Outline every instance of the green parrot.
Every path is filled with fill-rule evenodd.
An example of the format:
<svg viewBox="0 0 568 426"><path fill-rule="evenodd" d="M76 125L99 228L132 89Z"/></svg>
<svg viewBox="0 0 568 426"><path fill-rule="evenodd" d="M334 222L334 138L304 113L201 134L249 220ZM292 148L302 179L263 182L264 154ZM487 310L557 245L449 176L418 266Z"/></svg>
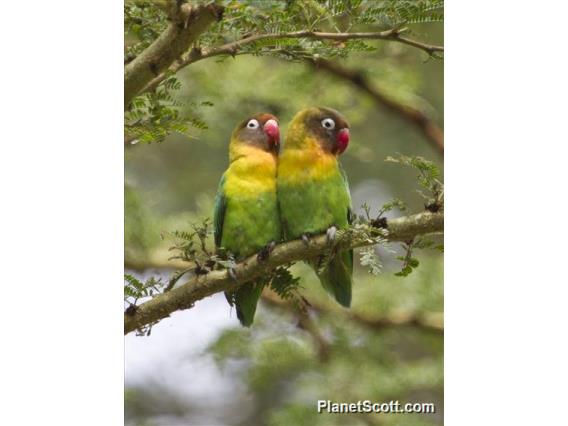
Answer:
<svg viewBox="0 0 568 426"><path fill-rule="evenodd" d="M215 202L214 221L214 239L217 248L223 247L235 256L236 262L256 253L265 258L269 253L269 248L281 239L281 231L276 194L277 159L279 147L279 129L276 117L266 113L258 113L241 122L232 133L229 148L229 157L230 165L221 178ZM242 325L247 327L252 324L258 300L266 281L261 279L241 286L237 291L224 293L231 306L235 305L237 316Z"/></svg>
<svg viewBox="0 0 568 426"><path fill-rule="evenodd" d="M338 160L339 155L345 151L349 142L349 125L341 114L331 108L313 107L298 112L289 125L278 165L277 190L283 233L286 240L301 238L306 239L311 235L326 231L330 242L334 239L336 230L348 227L351 222L351 200L347 177ZM352 288L353 250L336 253L322 271L316 263L312 263L324 288L343 306L349 307L351 303Z"/></svg>

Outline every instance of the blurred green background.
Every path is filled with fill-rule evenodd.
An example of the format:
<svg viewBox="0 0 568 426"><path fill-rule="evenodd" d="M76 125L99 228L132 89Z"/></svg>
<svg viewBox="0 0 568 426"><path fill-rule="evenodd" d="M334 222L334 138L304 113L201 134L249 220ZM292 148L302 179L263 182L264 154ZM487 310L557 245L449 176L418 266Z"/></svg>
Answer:
<svg viewBox="0 0 568 426"><path fill-rule="evenodd" d="M385 268L377 277L359 265L355 271L353 307L350 312L339 307L324 293L311 270L300 264L293 269L302 279L302 293L316 308L307 320L288 306L263 300L252 329L242 329L222 294L197 303L193 309L176 313L155 325L149 337L126 336L125 376L127 425L426 425L443 423L443 329L440 324L443 307L443 261L441 253L427 249L416 253L422 264L407 278L393 276L400 267L398 244L390 244L378 250ZM196 63L177 74L183 87L174 95L187 106L187 113L204 120L208 129L190 129L191 137L174 133L161 143L128 145L125 150L125 264L127 272L139 277L170 276L167 259L172 241L160 238L164 231L189 229L190 223L211 215L218 181L228 164L228 141L232 127L251 113L265 111L279 116L283 136L289 119L301 108L312 105L329 106L342 112L351 123L351 143L341 161L349 177L355 210L364 202L376 210L395 196L406 202L410 213L424 210L414 170L383 161L388 154L419 155L435 162L443 171L443 159L419 130L398 115L378 106L374 101L346 81L302 63L249 55L221 60L211 59ZM348 68L364 71L371 84L396 100L424 110L443 127L443 62L402 44L376 41L374 52L356 53L338 63ZM316 414L317 399L341 402L372 401L435 402L436 414ZM424 41L443 45L443 24L415 25L414 34Z"/></svg>

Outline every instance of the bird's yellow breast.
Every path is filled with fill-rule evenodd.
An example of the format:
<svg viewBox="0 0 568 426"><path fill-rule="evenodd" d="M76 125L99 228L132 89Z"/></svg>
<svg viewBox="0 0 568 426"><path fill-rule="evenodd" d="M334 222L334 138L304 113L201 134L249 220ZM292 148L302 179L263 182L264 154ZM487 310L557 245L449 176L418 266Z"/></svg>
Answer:
<svg viewBox="0 0 568 426"><path fill-rule="evenodd" d="M231 155L233 159L226 173L225 192L227 197L244 197L254 199L261 193L276 191L276 167L277 169L276 157L272 154L256 147L248 146L240 146L232 148Z"/></svg>

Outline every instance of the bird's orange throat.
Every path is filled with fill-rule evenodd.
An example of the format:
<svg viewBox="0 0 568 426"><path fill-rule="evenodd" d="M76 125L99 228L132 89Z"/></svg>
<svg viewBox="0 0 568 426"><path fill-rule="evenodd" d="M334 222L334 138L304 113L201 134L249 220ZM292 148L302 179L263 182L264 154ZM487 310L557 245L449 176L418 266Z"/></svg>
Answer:
<svg viewBox="0 0 568 426"><path fill-rule="evenodd" d="M301 148L291 147L285 147L278 160L278 178L290 183L303 182L310 180L318 181L326 179L338 172L338 160L336 155L324 151L319 143L313 138L306 138L304 144Z"/></svg>

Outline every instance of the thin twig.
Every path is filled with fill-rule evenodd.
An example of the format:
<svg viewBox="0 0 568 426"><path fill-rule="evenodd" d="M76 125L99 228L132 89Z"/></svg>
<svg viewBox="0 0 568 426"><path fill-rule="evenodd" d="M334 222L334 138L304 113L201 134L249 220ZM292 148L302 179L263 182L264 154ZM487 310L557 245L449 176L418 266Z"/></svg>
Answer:
<svg viewBox="0 0 568 426"><path fill-rule="evenodd" d="M220 46L207 49L193 48L190 52L187 57L173 64L168 71L161 74L151 80L141 92L142 93L154 90L166 77L195 62L212 57L223 55L229 55L233 56L237 55L243 46L263 40L271 40L303 38L321 40L327 40L344 41L354 39L361 39L384 40L394 41L409 45L420 49L431 55L437 52L443 52L443 46L431 45L403 37L399 35L407 29L403 28L377 32L338 33L307 31L300 31L283 33L263 34L255 34Z"/></svg>

